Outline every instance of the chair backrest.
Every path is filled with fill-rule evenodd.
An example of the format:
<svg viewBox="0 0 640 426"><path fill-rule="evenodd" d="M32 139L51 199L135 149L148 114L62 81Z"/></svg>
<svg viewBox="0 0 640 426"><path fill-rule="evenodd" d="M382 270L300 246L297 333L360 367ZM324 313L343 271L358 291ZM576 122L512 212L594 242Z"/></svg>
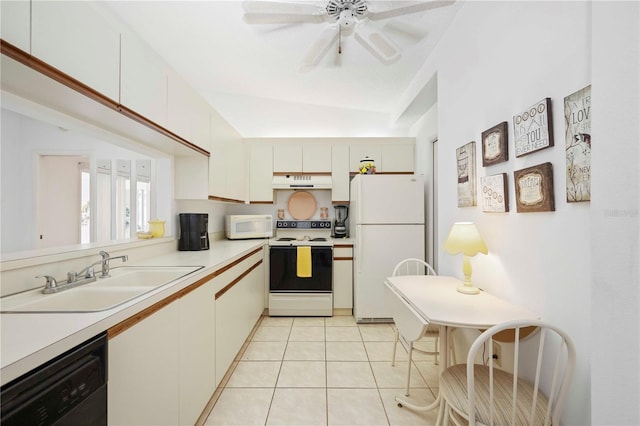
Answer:
<svg viewBox="0 0 640 426"><path fill-rule="evenodd" d="M497 409L492 398L494 394L494 370L500 372L494 363L493 350L493 336L504 330L514 329L512 397L511 406L508 410L513 415L511 424L522 423L515 420L516 405L522 406L527 415L527 423L532 424L534 409L539 408L538 391L539 389L548 399L544 419L544 425L558 425L575 365L576 352L573 342L565 332L551 324L536 320L513 320L496 325L483 332L472 344L467 357L467 383L470 425L475 425L476 414L474 362L479 353L488 369L489 392L490 400L481 402L489 404L488 410L492 418ZM526 327L537 327L538 331L534 335L521 337L520 331ZM533 386L533 391L524 392L522 379L529 383L528 387ZM523 397L529 399L523 402Z"/></svg>
<svg viewBox="0 0 640 426"><path fill-rule="evenodd" d="M399 262L395 267L393 271L392 276L406 275L436 275L436 273L432 267L427 263L421 259L413 258L408 258Z"/></svg>

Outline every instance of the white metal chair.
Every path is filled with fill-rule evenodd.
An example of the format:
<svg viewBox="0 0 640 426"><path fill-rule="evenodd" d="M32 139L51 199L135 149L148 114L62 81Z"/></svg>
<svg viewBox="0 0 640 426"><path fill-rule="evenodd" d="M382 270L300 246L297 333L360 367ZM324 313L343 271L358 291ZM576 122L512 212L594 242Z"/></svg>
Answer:
<svg viewBox="0 0 640 426"><path fill-rule="evenodd" d="M442 372L439 383L440 393L443 403L438 419L449 425L449 417L455 424L484 425L558 425L574 369L576 353L573 342L565 332L547 322L532 320L513 320L496 325L483 332L472 344L468 354L466 364L453 365ZM513 373L502 370L494 365L493 350L494 335L504 330L515 330L515 339L513 345ZM538 327L537 331L529 337L524 337L526 327ZM482 360L482 364L475 363L479 356ZM503 366L507 359L502 358Z"/></svg>
<svg viewBox="0 0 640 426"><path fill-rule="evenodd" d="M439 326L425 324L425 328L420 335L409 337L406 332L401 334L401 328L397 318L394 315L394 321L396 324L396 331L393 349L392 362L392 366L395 366L396 351L398 342L401 338L408 348L408 356L409 354L406 390L405 395L409 396L410 379L412 358L413 350L435 356L435 364L438 364L439 342ZM403 260L396 265L392 274L393 276L408 275L436 275L434 269L427 263L420 259L414 258L409 258ZM415 346L415 342L421 340L425 337L435 339L435 351L426 350Z"/></svg>

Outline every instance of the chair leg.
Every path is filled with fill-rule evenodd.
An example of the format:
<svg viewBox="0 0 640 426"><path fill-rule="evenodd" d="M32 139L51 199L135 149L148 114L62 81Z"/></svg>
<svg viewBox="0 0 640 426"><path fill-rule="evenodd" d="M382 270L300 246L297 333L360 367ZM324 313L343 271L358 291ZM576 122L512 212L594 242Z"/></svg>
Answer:
<svg viewBox="0 0 640 426"><path fill-rule="evenodd" d="M395 362L397 346L399 338L399 332L396 328L394 344L393 348L392 361L391 366L395 366Z"/></svg>
<svg viewBox="0 0 640 426"><path fill-rule="evenodd" d="M407 398L410 394L409 390L410 388L410 380L411 370L412 358L413 346L413 342L410 342L409 347L408 360L407 375L407 379L405 395Z"/></svg>
<svg viewBox="0 0 640 426"><path fill-rule="evenodd" d="M444 425L443 418L446 405L446 403L442 398L438 407L438 414L436 420L436 426L440 426Z"/></svg>
<svg viewBox="0 0 640 426"><path fill-rule="evenodd" d="M439 363L439 336L435 337L435 365L438 365Z"/></svg>

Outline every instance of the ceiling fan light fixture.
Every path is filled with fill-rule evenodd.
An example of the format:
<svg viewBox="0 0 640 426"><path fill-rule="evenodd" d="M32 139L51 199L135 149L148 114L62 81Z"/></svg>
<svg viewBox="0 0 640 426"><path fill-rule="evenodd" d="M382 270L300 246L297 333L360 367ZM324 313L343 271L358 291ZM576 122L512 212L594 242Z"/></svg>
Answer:
<svg viewBox="0 0 640 426"><path fill-rule="evenodd" d="M328 16L337 21L340 20L344 11L350 11L353 17L359 19L366 17L368 10L365 0L329 0L326 9Z"/></svg>

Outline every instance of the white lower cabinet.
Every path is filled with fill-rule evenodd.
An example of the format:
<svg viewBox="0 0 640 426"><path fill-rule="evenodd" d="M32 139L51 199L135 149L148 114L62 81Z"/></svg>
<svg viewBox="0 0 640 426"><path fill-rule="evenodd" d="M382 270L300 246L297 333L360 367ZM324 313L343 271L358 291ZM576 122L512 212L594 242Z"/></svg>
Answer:
<svg viewBox="0 0 640 426"><path fill-rule="evenodd" d="M333 295L334 299L333 303L334 309L353 309L353 251L352 246L334 244L333 281Z"/></svg>
<svg viewBox="0 0 640 426"><path fill-rule="evenodd" d="M180 425L194 425L214 392L216 387L215 378L215 291L213 279L178 300L180 312L180 360L179 403Z"/></svg>
<svg viewBox="0 0 640 426"><path fill-rule="evenodd" d="M179 377L180 373L179 328L180 309L178 303L171 303L109 340L108 359L108 424L125 426L134 425L167 425L174 426L179 424Z"/></svg>
<svg viewBox="0 0 640 426"><path fill-rule="evenodd" d="M193 425L200 416L221 380L263 312L265 291L264 250L259 249L212 273L206 282L199 282L124 321L109 330L108 383L108 424L128 426Z"/></svg>
<svg viewBox="0 0 640 426"><path fill-rule="evenodd" d="M260 263L245 276L240 280L231 283L227 290L216 298L216 354L215 358L216 372L216 385L219 385L241 348L246 339L264 310L264 293L265 289L264 272L264 264Z"/></svg>

